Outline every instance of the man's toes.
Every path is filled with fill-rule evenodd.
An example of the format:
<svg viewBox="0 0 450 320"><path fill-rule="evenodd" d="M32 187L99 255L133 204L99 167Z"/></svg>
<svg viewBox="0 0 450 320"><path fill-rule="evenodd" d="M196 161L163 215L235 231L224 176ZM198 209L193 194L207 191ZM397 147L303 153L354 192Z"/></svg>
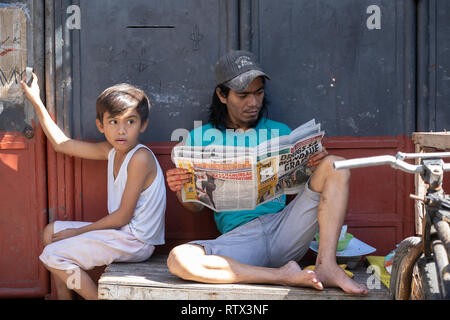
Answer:
<svg viewBox="0 0 450 320"><path fill-rule="evenodd" d="M319 280L317 276L314 271L310 270L306 270L306 276L308 277L307 281L315 288L319 290L323 290L323 286L321 282Z"/></svg>

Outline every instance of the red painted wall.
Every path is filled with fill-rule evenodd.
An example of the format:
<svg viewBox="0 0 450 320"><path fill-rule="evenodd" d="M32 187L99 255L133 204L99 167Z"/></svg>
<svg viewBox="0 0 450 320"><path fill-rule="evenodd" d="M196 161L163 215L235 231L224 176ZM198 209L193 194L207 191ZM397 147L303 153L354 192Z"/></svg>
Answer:
<svg viewBox="0 0 450 320"><path fill-rule="evenodd" d="M22 134L13 132L0 132L0 297L36 297L43 296L48 290L48 275L47 271L37 258L43 249L41 238L41 233L47 222L47 193L45 163L45 147L43 134L41 130L35 130L35 137L27 140Z"/></svg>

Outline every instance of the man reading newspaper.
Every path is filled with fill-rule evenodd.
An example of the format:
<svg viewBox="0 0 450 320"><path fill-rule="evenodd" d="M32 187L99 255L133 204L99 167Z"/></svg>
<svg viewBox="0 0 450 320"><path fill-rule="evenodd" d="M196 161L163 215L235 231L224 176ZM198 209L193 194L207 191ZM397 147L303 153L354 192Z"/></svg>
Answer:
<svg viewBox="0 0 450 320"><path fill-rule="evenodd" d="M266 129L259 129L257 134L254 128L239 132L232 130L227 130L223 138L221 131L215 131L211 128L207 129L211 134L203 132L201 127L193 132L192 137L174 147L172 151L172 160L178 168L185 168L193 173L191 182L185 184L181 192L183 202L195 201L223 215L230 211L252 210L264 203L285 194L296 194L300 192L312 173L312 168L307 166L308 160L322 151L322 138L325 132L320 130L320 124L316 124L314 119L297 128L288 135L279 136L279 129L270 129L271 139L263 141L255 147L250 147L267 137ZM205 146L204 138L214 134L215 142ZM219 140L233 143L240 147L215 145ZM194 140L199 140L201 145L195 145ZM231 225L226 229L235 226Z"/></svg>
<svg viewBox="0 0 450 320"><path fill-rule="evenodd" d="M283 195L261 204L250 210L219 211L214 213L216 225L222 234L218 239L193 241L173 248L169 255L167 263L170 271L183 279L207 283L266 283L317 288L321 291L324 286L339 287L346 292L357 294L368 294L368 289L350 278L336 263L336 248L346 211L349 191L349 172L345 170L333 170L333 162L342 158L326 154L327 150L323 149L306 163L313 172L305 186L286 207L286 197ZM186 144L199 146L218 145L241 147L253 147L273 138L271 134L277 134L281 137L291 133L289 127L281 123L267 119L265 115L267 107L264 97L264 86L266 79L270 79L255 59L253 53L242 51L232 51L219 59L215 67L216 87L210 109L210 123L193 130L186 139ZM204 206L196 202L183 202L181 192L186 184L192 182L192 173L185 169L175 168L167 171L167 181L170 189L176 193L179 200L185 208L193 212L203 211ZM306 252L317 230L319 230L320 241L315 270L302 270L295 261L299 261ZM252 129L257 133L255 139L235 139L240 135Z"/></svg>

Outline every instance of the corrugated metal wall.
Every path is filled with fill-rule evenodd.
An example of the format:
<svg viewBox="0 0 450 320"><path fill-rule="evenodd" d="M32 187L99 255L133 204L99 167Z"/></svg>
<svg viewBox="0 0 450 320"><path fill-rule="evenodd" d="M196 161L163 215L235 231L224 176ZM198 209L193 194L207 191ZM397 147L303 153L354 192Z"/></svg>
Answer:
<svg viewBox="0 0 450 320"><path fill-rule="evenodd" d="M449 17L450 11L450 1L434 0L423 1L418 1L418 14L417 21L418 29L417 40L418 38L417 81L418 85L417 92L417 131L441 131L450 129L450 39L449 35L450 29Z"/></svg>
<svg viewBox="0 0 450 320"><path fill-rule="evenodd" d="M144 141L170 141L173 131L178 128L192 129L196 120L207 120L207 110L214 85L212 71L215 60L229 48L241 48L254 51L273 78L268 84L267 92L271 103L270 114L273 119L285 122L293 128L313 117L322 123L329 137L342 136L395 136L399 134L409 135L416 130L416 117L416 48L434 48L429 44L416 43L416 5L414 1L356 1L352 0L332 1L193 1L129 1L125 10L117 0L77 1L82 11L80 30L57 32L56 36L65 44L60 48L66 53L61 56L62 76L72 78L71 82L60 79L59 83L73 85L64 92L65 105L72 104L70 128L75 136L85 139L101 139L94 123L95 107L93 101L104 88L119 82L130 82L143 88L150 96L153 106L150 129L144 135ZM56 2L57 21L62 24L67 16L65 10L72 1ZM448 116L437 100L436 115ZM435 20L442 35L446 33L438 14ZM445 120L436 122L435 131L445 126ZM445 64L437 72L445 72ZM445 50L442 46L439 60Z"/></svg>
<svg viewBox="0 0 450 320"><path fill-rule="evenodd" d="M174 129L193 125L193 120L204 119L214 87L212 67L219 56L232 46L236 47L238 12L231 1L212 1L190 0L180 2L175 0L163 1L148 1L136 0L128 1L125 9L121 1L98 0L94 1L79 1L82 12L82 26L78 36L73 35L72 50L74 62L80 67L73 75L73 97L74 101L73 120L73 134L84 139L99 139L100 135L95 126L95 100L99 93L107 87L120 82L129 82L147 91L153 107L150 116L150 129L144 134L143 141L169 141Z"/></svg>
<svg viewBox="0 0 450 320"><path fill-rule="evenodd" d="M273 81L269 81L269 92L273 98L272 116L294 127L311 118L316 118L322 123L328 137L341 136L395 136L399 134L407 134L414 130L415 44L414 5L413 1L362 1L343 0L339 1L259 1L253 24L258 36L252 43L252 48L259 53L263 64L273 76Z"/></svg>

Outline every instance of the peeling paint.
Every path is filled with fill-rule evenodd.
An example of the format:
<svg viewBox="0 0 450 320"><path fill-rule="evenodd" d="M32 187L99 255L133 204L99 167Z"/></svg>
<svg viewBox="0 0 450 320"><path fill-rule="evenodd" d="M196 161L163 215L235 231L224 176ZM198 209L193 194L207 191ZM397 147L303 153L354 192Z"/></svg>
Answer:
<svg viewBox="0 0 450 320"><path fill-rule="evenodd" d="M179 103L179 97L175 95L163 94L151 94L152 100L157 103L161 103L170 104Z"/></svg>
<svg viewBox="0 0 450 320"><path fill-rule="evenodd" d="M348 126L352 128L355 133L358 133L359 132L359 128L358 128L354 119L350 117L351 118L346 119L346 122Z"/></svg>
<svg viewBox="0 0 450 320"><path fill-rule="evenodd" d="M368 110L367 112L361 113L358 114L358 116L362 119L366 118L370 118L372 119L376 118L376 115L371 113Z"/></svg>
<svg viewBox="0 0 450 320"><path fill-rule="evenodd" d="M31 23L31 18L29 10L25 3L16 2L18 3L0 3L0 8L18 8L25 12L27 18Z"/></svg>
<svg viewBox="0 0 450 320"><path fill-rule="evenodd" d="M180 116L180 112L169 112L169 117L179 117Z"/></svg>
<svg viewBox="0 0 450 320"><path fill-rule="evenodd" d="M443 74L442 79L444 81L450 81L450 76L447 75L447 70L443 70Z"/></svg>
<svg viewBox="0 0 450 320"><path fill-rule="evenodd" d="M320 84L316 86L316 89L319 90L319 94L324 95L328 94L327 93L326 86L322 84Z"/></svg>
<svg viewBox="0 0 450 320"><path fill-rule="evenodd" d="M20 6L13 4L4 5L0 4L0 54L1 58L0 63L0 99L18 105L22 105L24 100L24 96L20 86L20 82L27 64L27 20L26 16L27 12Z"/></svg>
<svg viewBox="0 0 450 320"><path fill-rule="evenodd" d="M49 208L49 216L48 214L49 223L55 221L55 208Z"/></svg>

